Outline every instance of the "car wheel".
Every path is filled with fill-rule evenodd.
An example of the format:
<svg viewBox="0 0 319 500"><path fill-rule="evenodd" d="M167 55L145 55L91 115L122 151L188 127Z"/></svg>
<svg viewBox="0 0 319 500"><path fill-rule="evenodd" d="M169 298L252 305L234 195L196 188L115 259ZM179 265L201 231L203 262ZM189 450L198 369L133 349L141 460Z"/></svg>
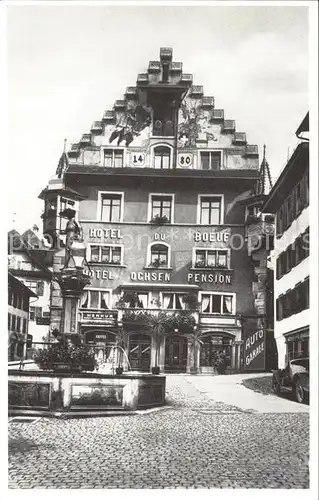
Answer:
<svg viewBox="0 0 319 500"><path fill-rule="evenodd" d="M300 380L297 380L294 387L295 389L295 397L298 403L306 403L308 394L307 395L307 391L305 391L303 386Z"/></svg>
<svg viewBox="0 0 319 500"><path fill-rule="evenodd" d="M276 379L273 379L272 386L273 390L275 394L279 395L281 394L280 385Z"/></svg>

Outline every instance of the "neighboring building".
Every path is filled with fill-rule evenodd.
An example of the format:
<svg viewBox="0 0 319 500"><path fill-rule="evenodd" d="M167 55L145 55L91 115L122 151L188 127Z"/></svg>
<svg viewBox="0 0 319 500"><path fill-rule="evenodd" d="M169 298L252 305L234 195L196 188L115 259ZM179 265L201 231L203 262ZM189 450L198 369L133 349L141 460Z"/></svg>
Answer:
<svg viewBox="0 0 319 500"><path fill-rule="evenodd" d="M30 298L36 298L35 293L26 286L9 272L8 275L8 360L11 361L25 359L27 346L29 317L29 308Z"/></svg>
<svg viewBox="0 0 319 500"><path fill-rule="evenodd" d="M275 321L275 334L278 350L278 359L279 367L283 367L288 360L298 357L309 356L309 208L309 141L307 137L309 130L309 115L308 113L296 133L301 140L286 164L271 192L263 208L263 212L275 214L276 218L276 227L274 243L273 257L275 264L274 299L276 304Z"/></svg>
<svg viewBox="0 0 319 500"><path fill-rule="evenodd" d="M50 325L50 301L52 273L49 268L52 264L52 251L43 245L43 241L36 235L34 231L29 230L20 235L17 231L13 230L8 233L8 266L10 273L16 277L26 285L33 292L36 299L30 302L29 319L29 335L35 347L41 347L36 345L48 340Z"/></svg>
<svg viewBox="0 0 319 500"><path fill-rule="evenodd" d="M109 346L123 340L126 356L133 369L148 371L157 362L163 371L212 371L217 354L223 351L228 356L231 369L237 371L244 369L243 339L248 339L252 348L247 363L252 370L257 356L264 357L264 327L261 318L265 318L264 294L257 299L253 286L256 264L249 254L246 241L246 221L248 213L243 202L254 194L259 178L258 146L248 144L245 133L236 131L235 120L224 118L224 109L216 109L214 97L204 95L203 87L192 83L192 74L182 72L182 63L172 61L172 49L165 48L160 50L160 61L150 61L147 73L138 74L136 86L127 88L123 99L116 101L112 110L107 111L68 153L63 153L56 173L40 196L45 202L43 230L55 251L53 272L58 273L64 263L65 228L70 210L74 210L83 232L92 281L83 294L71 334L77 334L84 343L94 345L107 355ZM191 311L196 324L192 335L174 326L161 340L158 352L156 334L144 321L146 311L155 316L163 311L173 314L195 307L199 302L199 311ZM62 297L58 285L54 283L51 304L51 330L60 330L63 311ZM264 369L262 363L254 369Z"/></svg>

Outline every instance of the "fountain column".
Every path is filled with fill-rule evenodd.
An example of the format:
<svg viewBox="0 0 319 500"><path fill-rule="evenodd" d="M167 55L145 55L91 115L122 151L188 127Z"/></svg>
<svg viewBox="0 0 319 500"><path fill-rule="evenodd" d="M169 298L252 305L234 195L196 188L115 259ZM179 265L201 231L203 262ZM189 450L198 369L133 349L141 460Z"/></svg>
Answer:
<svg viewBox="0 0 319 500"><path fill-rule="evenodd" d="M81 228L74 218L75 212L72 211L66 229L66 240L65 263L58 276L57 279L61 289L63 299L63 303L61 325L61 336L64 341L73 339L76 343L80 343L78 320L78 315L79 301L85 287L90 283L91 279L88 275L88 266L86 260L86 248L83 242Z"/></svg>

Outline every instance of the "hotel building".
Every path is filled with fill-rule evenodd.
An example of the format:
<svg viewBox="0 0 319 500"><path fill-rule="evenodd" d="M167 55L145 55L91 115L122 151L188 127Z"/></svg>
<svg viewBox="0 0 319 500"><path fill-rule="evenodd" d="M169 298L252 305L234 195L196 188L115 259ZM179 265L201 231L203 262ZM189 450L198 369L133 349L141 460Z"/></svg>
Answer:
<svg viewBox="0 0 319 500"><path fill-rule="evenodd" d="M212 372L217 354L225 353L229 370L264 369L265 352L264 331L265 306L263 280L259 280L255 270L266 269L264 255L253 261L247 241L249 214L247 203L255 192L259 177L258 146L248 144L245 132L237 132L235 120L224 117L224 110L216 107L214 97L205 95L202 85L193 85L193 75L183 72L183 63L172 61L172 49L162 47L159 60L150 62L147 72L138 74L135 86L127 87L123 98L115 102L69 152L62 155L56 173L39 197L44 200L43 229L55 250L54 270L57 274L64 264L65 229L69 212L74 210L83 234L91 280L74 312L69 334L78 336L83 343L94 345L106 358L109 347L121 341L124 351L124 367L148 372L156 364L164 371ZM54 282L51 305L51 331L61 329L62 297L58 286ZM155 322L148 321L150 317L157 318L165 329L160 336ZM244 348L247 343L251 349L248 355ZM258 358L264 360L258 365L253 364Z"/></svg>

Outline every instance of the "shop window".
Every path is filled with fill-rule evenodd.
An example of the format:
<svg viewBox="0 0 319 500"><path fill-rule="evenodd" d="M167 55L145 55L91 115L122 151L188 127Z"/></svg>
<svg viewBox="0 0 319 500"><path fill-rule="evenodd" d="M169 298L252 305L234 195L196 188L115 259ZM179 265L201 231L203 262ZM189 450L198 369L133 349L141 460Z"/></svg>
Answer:
<svg viewBox="0 0 319 500"><path fill-rule="evenodd" d="M167 169L171 167L171 148L167 146L158 146L153 148L153 167L159 169Z"/></svg>
<svg viewBox="0 0 319 500"><path fill-rule="evenodd" d="M89 289L88 290L84 290L81 301L81 308L88 309L109 309L111 306L111 293L109 290Z"/></svg>
<svg viewBox="0 0 319 500"><path fill-rule="evenodd" d="M173 195L150 195L150 221L156 221L156 220L164 222L172 222L173 208Z"/></svg>
<svg viewBox="0 0 319 500"><path fill-rule="evenodd" d="M150 248L149 266L159 268L167 268L169 265L169 250L170 250L168 245L160 244L152 244Z"/></svg>
<svg viewBox="0 0 319 500"><path fill-rule="evenodd" d="M201 169L204 170L220 170L221 166L221 153L216 151L201 151L200 154L200 161Z"/></svg>
<svg viewBox="0 0 319 500"><path fill-rule="evenodd" d="M235 314L235 297L233 293L232 295L226 294L217 294L211 293L207 294L203 293L201 296L201 312L211 314Z"/></svg>
<svg viewBox="0 0 319 500"><path fill-rule="evenodd" d="M105 193L101 195L101 216L100 214L101 221L108 222L117 222L121 221L122 213L122 194Z"/></svg>
<svg viewBox="0 0 319 500"><path fill-rule="evenodd" d="M186 305L183 300L185 296L185 294L175 293L164 293L164 291L161 295L162 300L161 301L162 309L171 309L182 310L186 309Z"/></svg>
<svg viewBox="0 0 319 500"><path fill-rule="evenodd" d="M122 149L105 149L104 152L104 167L111 168L122 168L124 165L124 150Z"/></svg>
<svg viewBox="0 0 319 500"><path fill-rule="evenodd" d="M107 264L117 265L121 265L122 261L123 247L114 245L90 245L90 256L89 258L90 262L95 262Z"/></svg>
<svg viewBox="0 0 319 500"><path fill-rule="evenodd" d="M225 269L229 268L229 264L228 251L226 250L221 250L199 249L195 249L195 258L194 267L199 268L218 268Z"/></svg>
<svg viewBox="0 0 319 500"><path fill-rule="evenodd" d="M223 223L222 216L222 208L221 210L222 202L222 196L215 196L199 195L199 219L198 223L204 225L217 225Z"/></svg>

